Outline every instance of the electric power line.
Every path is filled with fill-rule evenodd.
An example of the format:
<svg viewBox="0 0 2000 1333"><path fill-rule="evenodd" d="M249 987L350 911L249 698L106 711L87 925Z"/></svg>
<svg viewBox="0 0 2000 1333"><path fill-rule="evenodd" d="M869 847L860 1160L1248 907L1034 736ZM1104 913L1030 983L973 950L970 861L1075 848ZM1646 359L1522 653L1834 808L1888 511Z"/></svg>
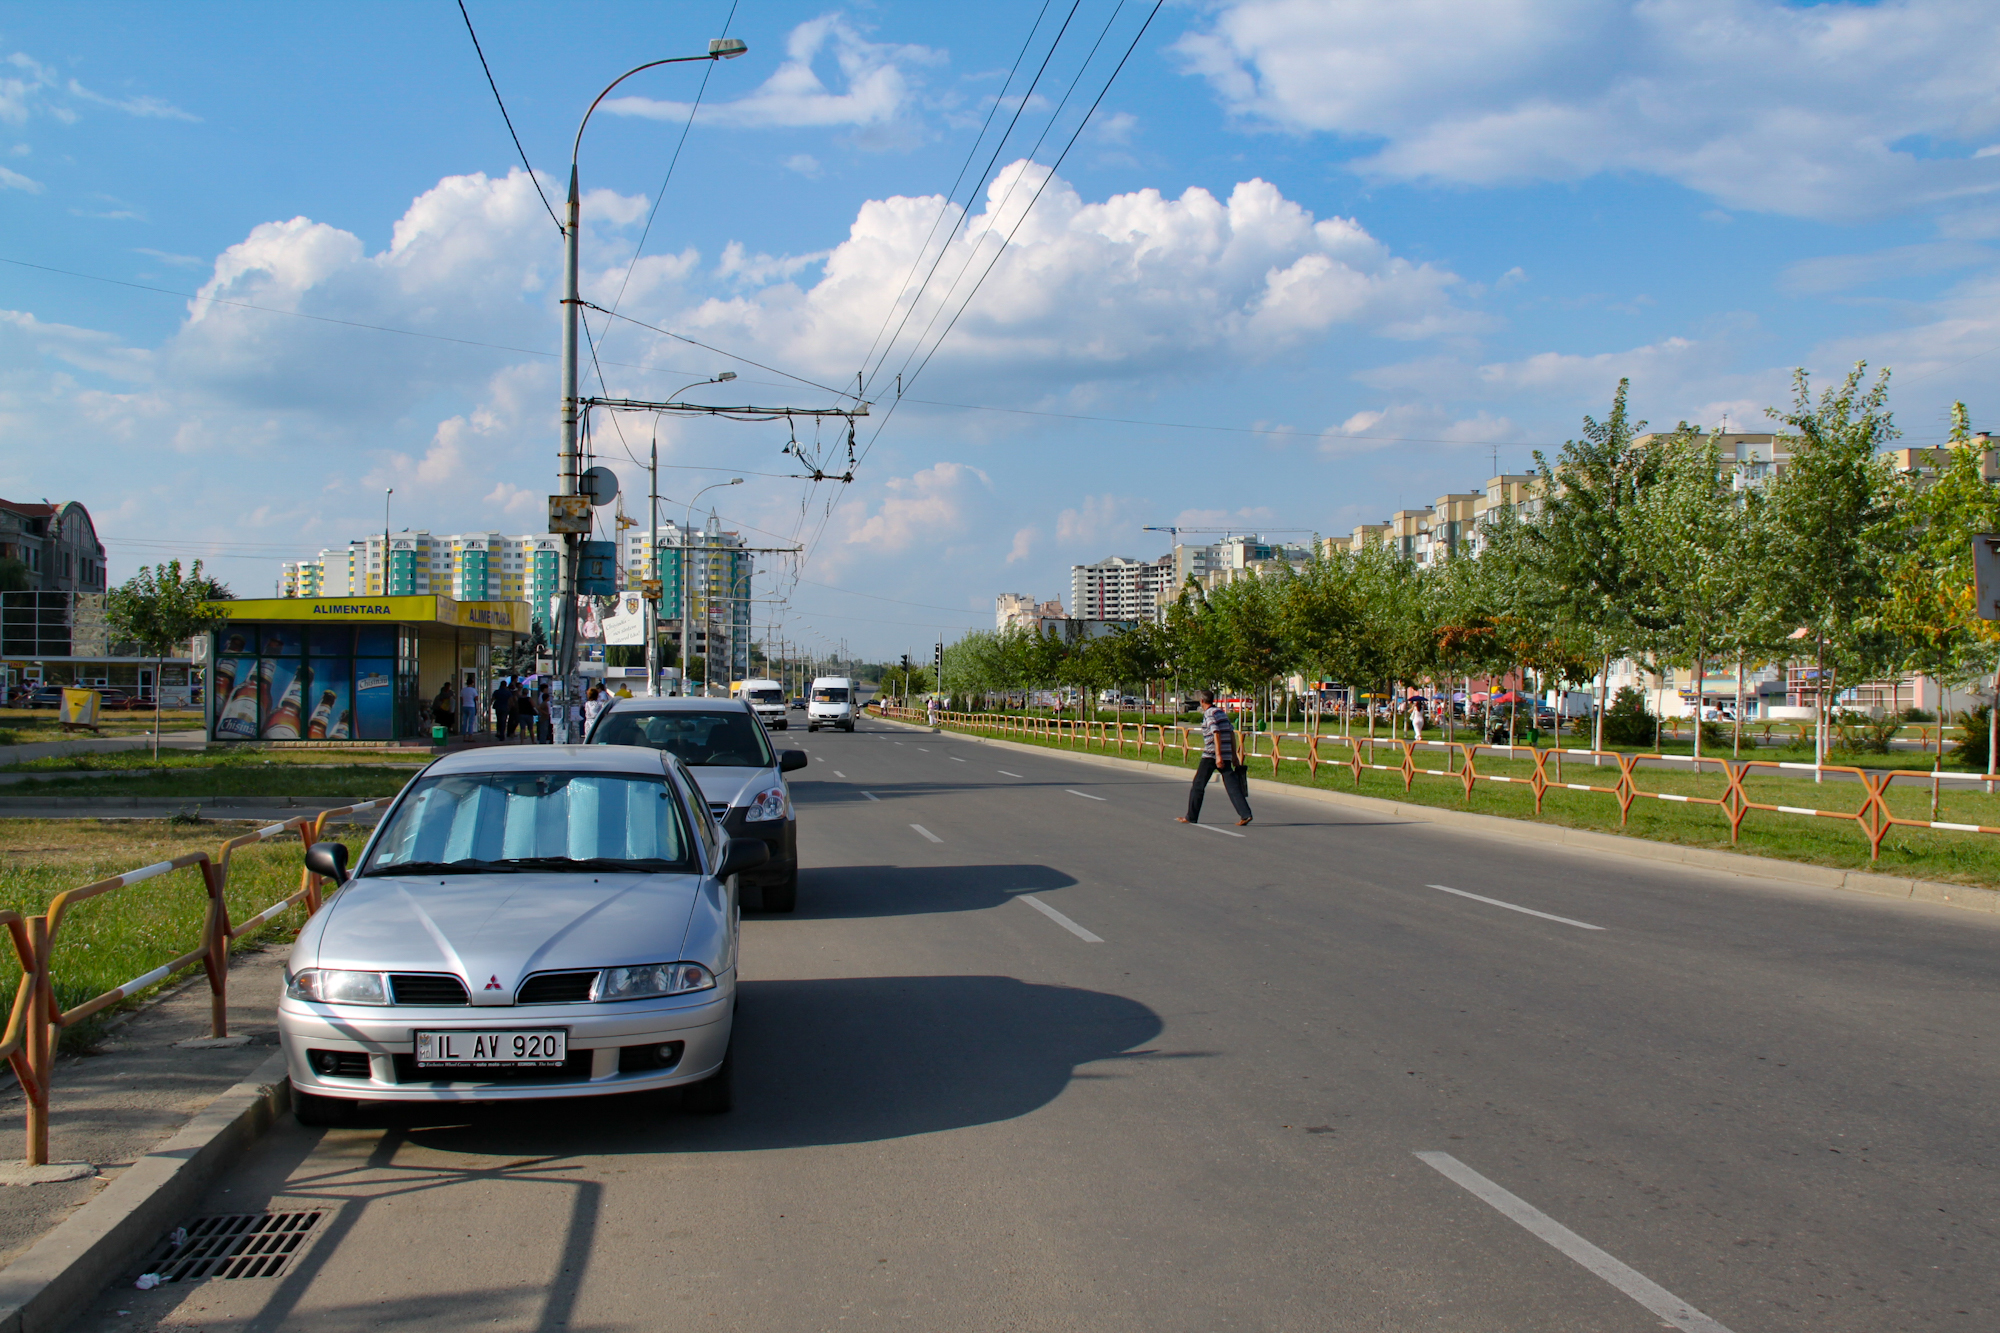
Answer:
<svg viewBox="0 0 2000 1333"><path fill-rule="evenodd" d="M480 62L510 135L525 168L551 218L561 231L563 226L543 190L514 128L480 44L463 0L458 0L458 5Z"/></svg>

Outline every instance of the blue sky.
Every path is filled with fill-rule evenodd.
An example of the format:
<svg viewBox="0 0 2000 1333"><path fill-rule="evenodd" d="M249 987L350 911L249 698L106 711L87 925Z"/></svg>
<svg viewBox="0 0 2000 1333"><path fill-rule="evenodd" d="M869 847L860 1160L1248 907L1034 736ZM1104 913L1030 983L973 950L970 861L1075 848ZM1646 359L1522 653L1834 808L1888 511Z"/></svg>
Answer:
<svg viewBox="0 0 2000 1333"><path fill-rule="evenodd" d="M751 44L745 59L640 74L593 120L583 146L588 299L822 385L876 372L858 480L844 488L790 480L784 424L665 423L662 491L682 503L709 480L749 479L710 498L764 544L806 543L810 557L763 580L788 638L886 655L924 644L941 628L988 624L997 591L1066 596L1071 562L1165 550L1148 523L1339 530L1524 467L1531 446L1557 447L1627 374L1641 416L1757 428L1799 364L1825 379L1858 358L1895 368L1894 402L1909 443L1936 442L1954 397L1984 426L2000 423L2000 16L1976 2L1793 6L1743 0L1350 3L1256 0L1163 6L1052 181L1046 175L1150 6L1083 0L1005 145L993 147L1070 5L794 4L742 0L726 30ZM242 592L269 589L279 560L376 528L389 484L398 528L533 530L554 474L559 237L518 162L454 3L0 7L0 260L0 360L0 496L83 500L99 518L117 577L167 554L202 555ZM639 60L703 51L729 3L543 6L467 0L495 77L552 199L578 116L601 85ZM610 394L651 398L724 368L742 375L725 400L815 406L826 393L621 322L597 329ZM917 315L886 359L867 354L896 301L915 293ZM307 320L21 267L23 263L320 317ZM1013 240L932 356L918 329L942 330L1006 232ZM644 485L607 422L598 445L633 494ZM708 89L664 196L661 182L705 73ZM625 418L622 443L642 458L651 422ZM924 364L892 416L894 374ZM1025 42L1024 68L980 137Z"/></svg>

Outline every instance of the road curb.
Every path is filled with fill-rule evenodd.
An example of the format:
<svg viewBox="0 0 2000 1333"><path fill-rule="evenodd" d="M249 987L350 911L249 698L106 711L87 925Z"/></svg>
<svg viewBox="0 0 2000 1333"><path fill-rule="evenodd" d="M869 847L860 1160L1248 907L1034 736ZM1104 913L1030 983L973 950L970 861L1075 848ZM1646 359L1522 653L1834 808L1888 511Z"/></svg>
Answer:
<svg viewBox="0 0 2000 1333"><path fill-rule="evenodd" d="M148 1152L13 1263L0 1270L0 1333L56 1333L84 1308L106 1284L138 1263L146 1251L193 1209L213 1181L234 1163L290 1106L290 1087L281 1050L192 1118L182 1130Z"/></svg>
<svg viewBox="0 0 2000 1333"><path fill-rule="evenodd" d="M1453 828L1476 834L1545 848L1554 846L1758 878L2000 914L2000 890L1791 862L1743 853L1714 850L1442 808L1251 778L1248 787L1260 795L1293 797ZM1135 759L1041 747L952 731L953 737L1030 754L1055 755L1087 763L1187 777L1190 769ZM882 722L928 733L932 728L880 718Z"/></svg>

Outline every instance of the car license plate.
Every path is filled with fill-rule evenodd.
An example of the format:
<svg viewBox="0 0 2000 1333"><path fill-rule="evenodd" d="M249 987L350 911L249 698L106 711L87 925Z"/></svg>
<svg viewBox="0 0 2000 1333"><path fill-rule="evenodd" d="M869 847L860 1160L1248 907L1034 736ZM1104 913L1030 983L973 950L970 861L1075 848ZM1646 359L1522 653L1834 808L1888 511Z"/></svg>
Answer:
<svg viewBox="0 0 2000 1333"><path fill-rule="evenodd" d="M481 1066L560 1067L566 1062L566 1030L562 1029L482 1031L481 1030L415 1031L415 1064L420 1068Z"/></svg>

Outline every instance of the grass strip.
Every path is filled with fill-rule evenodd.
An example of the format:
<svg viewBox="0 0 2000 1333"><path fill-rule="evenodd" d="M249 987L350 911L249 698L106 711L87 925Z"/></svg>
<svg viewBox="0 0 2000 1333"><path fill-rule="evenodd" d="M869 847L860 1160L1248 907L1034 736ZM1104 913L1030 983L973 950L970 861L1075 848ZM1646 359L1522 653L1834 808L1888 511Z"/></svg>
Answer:
<svg viewBox="0 0 2000 1333"><path fill-rule="evenodd" d="M268 765L235 765L38 782L33 780L0 785L0 797L25 799L106 796L198 800L216 797L297 797L366 799L397 794L415 770L377 765L329 765L310 766Z"/></svg>
<svg viewBox="0 0 2000 1333"><path fill-rule="evenodd" d="M185 869L80 903L66 913L55 942L53 979L58 1004L66 1009L103 993L200 945L207 896L198 870ZM0 820L0 905L28 915L41 913L57 893L193 851L214 853L224 839L249 830L238 824L173 825L163 821ZM226 893L232 922L240 922L299 889L303 849L294 835L236 850ZM84 1049L95 1041L114 1012L132 1007L143 994L61 1031L62 1050ZM299 905L236 941L236 946L294 939L306 916ZM9 940L0 944L0 997L11 1003L21 977L19 961ZM329 833L358 853L367 829L337 825ZM176 984L201 968L198 964L145 994Z"/></svg>
<svg viewBox="0 0 2000 1333"><path fill-rule="evenodd" d="M1868 844L1858 825L1848 820L1750 811L1735 845L1730 842L1727 819L1717 807L1639 797L1622 828L1615 796L1550 788L1538 816L1529 784L1534 761L1481 753L1475 762L1481 775L1523 779L1505 784L1478 782L1468 802L1460 776L1427 776L1420 770L1457 768L1444 750L1418 750L1418 774L1407 793L1400 772L1363 771L1359 784L1343 762L1347 747L1323 737L1317 775L1303 763L1285 762L1274 776L1268 756L1268 737L1260 737L1249 775L1296 785L1643 839L1840 868L2000 889L2000 836L1897 827L1884 838L1879 861L1870 862ZM1846 812L1858 811L1866 795L1860 783L1832 774L1824 781L1759 769L1744 783L1752 802ZM1720 774L1642 768L1634 772L1640 790L1720 799L1727 785ZM2000 827L2000 797L1947 788L1940 793L1938 820ZM1898 778L1884 793L1889 809L1899 818L1930 820L1930 784L1915 778ZM1619 778L1615 761L1563 760L1565 781L1611 788ZM1117 747L1082 746L951 724L944 729L1070 752L1118 754ZM1128 740L1122 755L1192 770L1199 757L1149 743L1141 757ZM1377 744L1375 762L1401 765L1400 750L1386 741ZM1280 747L1283 755L1304 757L1307 744L1289 740ZM1552 758L1547 772L1553 781L1558 770Z"/></svg>

